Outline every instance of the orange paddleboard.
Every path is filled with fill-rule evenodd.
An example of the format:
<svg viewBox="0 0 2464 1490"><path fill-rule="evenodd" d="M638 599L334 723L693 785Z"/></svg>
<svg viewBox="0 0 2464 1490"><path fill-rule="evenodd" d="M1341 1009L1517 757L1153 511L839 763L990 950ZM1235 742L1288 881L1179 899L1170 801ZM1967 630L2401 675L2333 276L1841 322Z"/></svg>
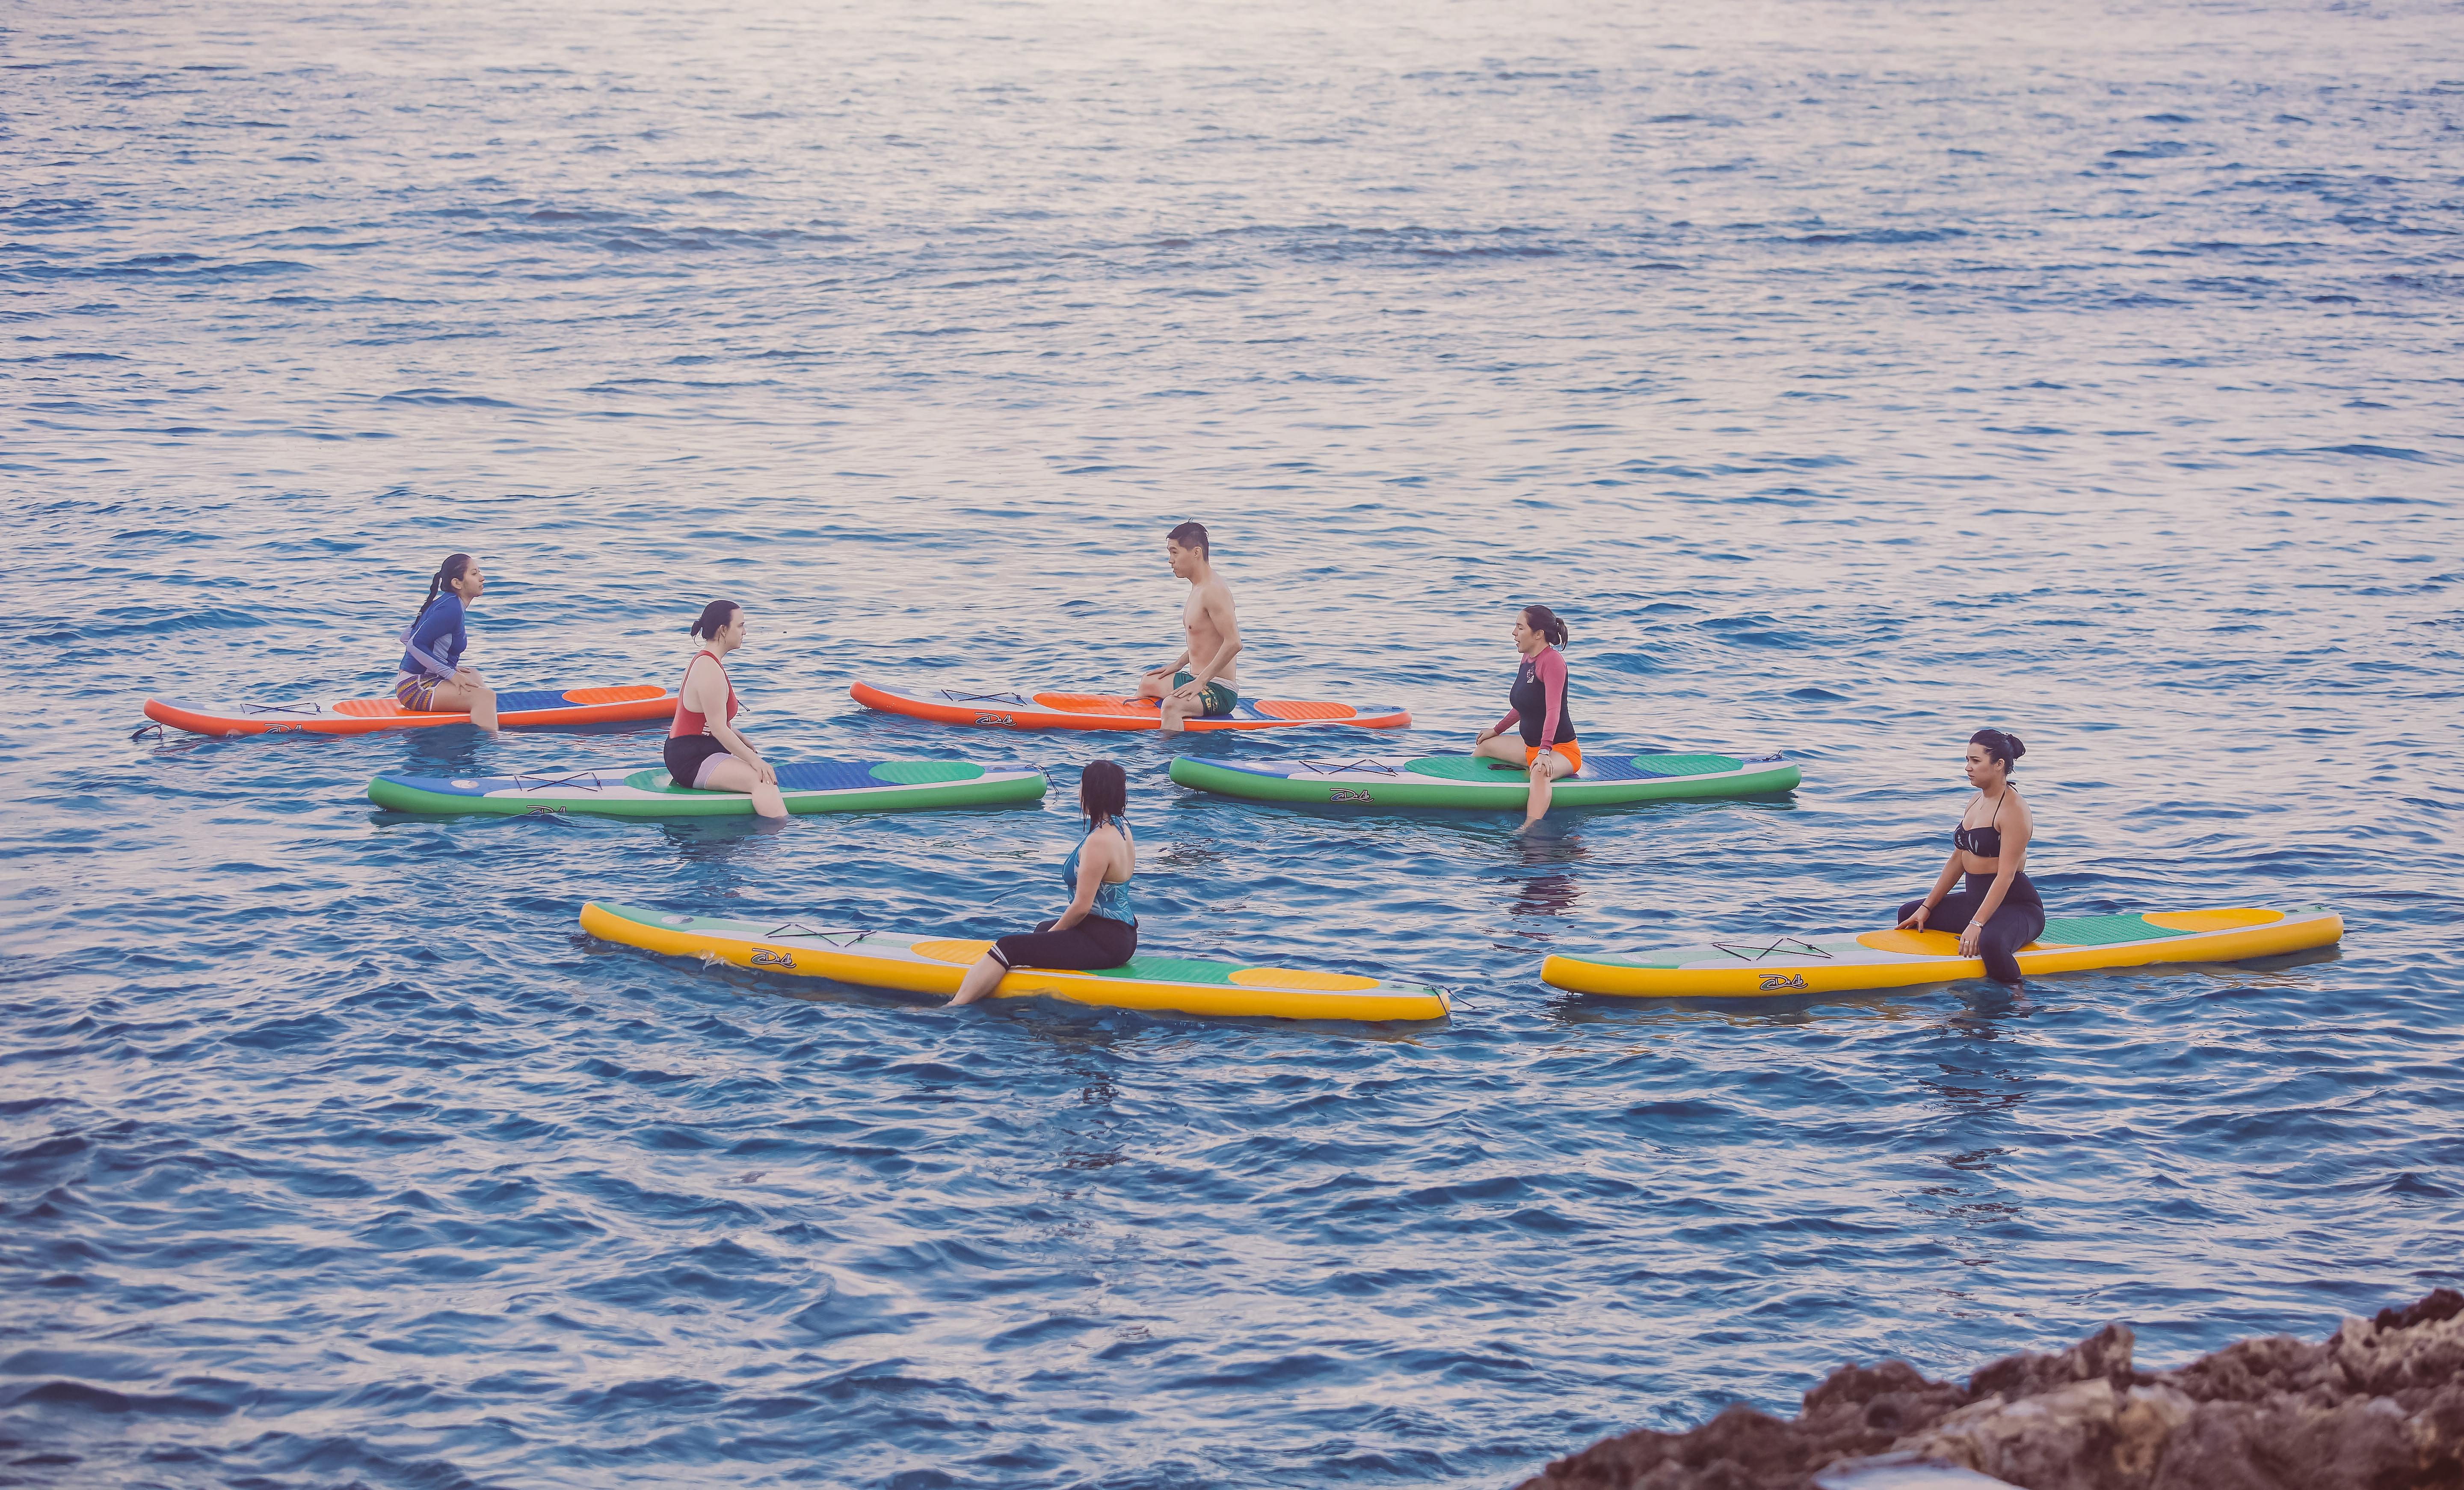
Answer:
<svg viewBox="0 0 2464 1490"><path fill-rule="evenodd" d="M1159 704L1121 695L1082 691L991 689L939 689L858 682L850 690L851 696L870 709L954 725L1019 730L1135 731L1160 729ZM1243 697L1228 716L1188 719L1190 731L1258 730L1320 725L1345 725L1379 729L1408 728L1411 715L1402 706Z"/></svg>
<svg viewBox="0 0 2464 1490"><path fill-rule="evenodd" d="M229 736L278 734L359 734L385 731L470 723L467 712L417 712L404 709L394 697L323 701L192 705L147 698L143 709L147 717L166 726L207 735ZM553 727L671 718L677 704L676 693L651 685L502 691L498 695L499 723L506 727Z"/></svg>

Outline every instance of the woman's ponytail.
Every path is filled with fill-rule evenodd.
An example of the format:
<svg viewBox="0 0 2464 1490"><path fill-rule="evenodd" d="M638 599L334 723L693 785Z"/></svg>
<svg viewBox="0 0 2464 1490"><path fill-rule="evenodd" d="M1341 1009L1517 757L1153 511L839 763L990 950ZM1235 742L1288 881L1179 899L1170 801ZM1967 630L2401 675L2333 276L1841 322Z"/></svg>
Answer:
<svg viewBox="0 0 2464 1490"><path fill-rule="evenodd" d="M419 615L424 616L427 609L434 603L449 583L456 582L467 571L472 561L472 556L466 553L457 553L447 556L432 577L429 593L420 609Z"/></svg>
<svg viewBox="0 0 2464 1490"><path fill-rule="evenodd" d="M690 634L704 641L715 641L720 632L733 623L735 613L740 608L736 601L716 600L709 603L690 628Z"/></svg>

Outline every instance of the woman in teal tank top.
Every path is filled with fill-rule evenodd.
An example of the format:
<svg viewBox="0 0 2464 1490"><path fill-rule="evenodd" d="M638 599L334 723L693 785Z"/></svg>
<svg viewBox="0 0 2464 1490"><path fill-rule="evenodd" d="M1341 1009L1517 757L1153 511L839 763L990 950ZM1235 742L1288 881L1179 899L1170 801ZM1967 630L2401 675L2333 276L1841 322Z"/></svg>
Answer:
<svg viewBox="0 0 2464 1490"><path fill-rule="evenodd" d="M1134 872L1135 844L1125 819L1126 779L1124 770L1112 760L1096 760L1084 769L1079 796L1088 829L1063 865L1063 880L1072 892L1069 906L1059 917L1040 923L1032 932L1004 936L966 973L952 1004L970 1004L991 994L1012 967L1084 970L1117 968L1130 962L1136 945L1136 919L1127 882Z"/></svg>

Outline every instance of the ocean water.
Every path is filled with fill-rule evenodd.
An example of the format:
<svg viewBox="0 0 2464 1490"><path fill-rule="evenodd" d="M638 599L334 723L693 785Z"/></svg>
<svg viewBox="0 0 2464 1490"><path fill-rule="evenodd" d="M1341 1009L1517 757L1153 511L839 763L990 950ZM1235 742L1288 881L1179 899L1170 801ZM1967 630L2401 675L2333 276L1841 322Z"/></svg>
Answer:
<svg viewBox="0 0 2464 1490"><path fill-rule="evenodd" d="M1840 1361L1901 1355L1940 1375L2127 1320L2153 1364L2464 1283L2460 453L2464 17L2436 4L32 4L0 11L0 587L21 702L0 725L0 1481L22 1485L1140 1487L1504 1484L1604 1434L1794 1399ZM362 797L370 774L648 763L658 733L132 741L142 701L377 693L430 569L456 548L487 568L471 661L508 687L674 679L704 600L745 603L747 730L776 756L936 754L1045 763L1060 784L1044 809L755 824L388 818ZM583 938L583 898L995 934L1056 911L1077 768L1101 756L1129 767L1149 948L1419 975L1457 991L1449 1022L1396 1029L1152 1018L1031 1002L976 1010L652 957ZM1989 723L2024 735L2035 875L2056 911L2324 902L2348 918L2340 950L2267 963L1726 1005L1582 999L1538 982L1540 957L1740 932L1864 929L1928 882L1962 803L1962 742ZM1792 799L1562 814L1526 841L1505 816L1281 810L1182 793L1162 776L1171 755L1455 748L1504 709L1516 605L1563 612L1585 742L1791 753L1807 776ZM1178 603L1161 530L1203 519L1240 601L1248 690L1408 703L1414 734L1163 739L950 732L859 710L850 680L1104 685L1170 655Z"/></svg>

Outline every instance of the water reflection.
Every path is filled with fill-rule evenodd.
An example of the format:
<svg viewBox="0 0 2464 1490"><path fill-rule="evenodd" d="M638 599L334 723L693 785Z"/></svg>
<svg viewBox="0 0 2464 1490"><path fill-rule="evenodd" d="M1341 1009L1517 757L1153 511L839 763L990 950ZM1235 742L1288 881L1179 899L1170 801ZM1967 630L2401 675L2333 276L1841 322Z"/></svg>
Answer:
<svg viewBox="0 0 2464 1490"><path fill-rule="evenodd" d="M1524 869L1542 872L1508 873L1515 889L1506 909L1509 919L1558 918L1572 911L1582 897L1581 882L1566 867L1590 857L1582 839L1570 832L1547 833L1537 830L1507 839L1509 860ZM1554 930L1544 924L1514 927L1516 936L1527 941L1545 942L1552 937Z"/></svg>
<svg viewBox="0 0 2464 1490"><path fill-rule="evenodd" d="M471 777L503 773L486 768L482 757L497 741L469 725L445 725L420 728L404 734L401 770L407 775Z"/></svg>
<svg viewBox="0 0 2464 1490"><path fill-rule="evenodd" d="M1930 1093L1939 1107L1951 1114L1969 1116L2015 1111L2032 1095L2021 1078L2007 1069L1967 1069L1944 1063L1940 1078L1922 1078L1917 1084L1919 1090Z"/></svg>
<svg viewBox="0 0 2464 1490"><path fill-rule="evenodd" d="M1056 1116L1064 1136L1059 1150L1059 1166L1067 1171L1090 1172L1108 1169L1122 1162L1126 1150L1117 1136L1118 1117L1112 1109L1117 1095L1111 1069L1093 1059L1073 1063L1081 1080L1074 1109L1065 1109Z"/></svg>
<svg viewBox="0 0 2464 1490"><path fill-rule="evenodd" d="M2005 1024L2013 1019L2025 1019L2040 1008L2025 984L2016 990L1990 979L1969 979L1940 986L1958 1000L1957 1006L1945 1015L1940 1025L1947 1032L1982 1041L2006 1039Z"/></svg>
<svg viewBox="0 0 2464 1490"><path fill-rule="evenodd" d="M659 831L682 863L726 865L767 845L768 842L798 827L797 819L769 819L749 813L739 817L659 820Z"/></svg>
<svg viewBox="0 0 2464 1490"><path fill-rule="evenodd" d="M1564 1025L1602 1026L1719 1024L1742 1030L1808 1026L1822 1020L1840 1019L1902 1021L1939 1016L1931 1008L1909 1001L1909 995L1925 991L1905 988L1775 997L1727 998L1638 998L1563 992L1548 1005L1551 1019Z"/></svg>
<svg viewBox="0 0 2464 1490"><path fill-rule="evenodd" d="M1580 895L1579 886L1572 875L1560 872L1525 877L1519 881L1516 894L1507 911L1512 916L1551 916L1564 914L1573 909ZM1545 939L1547 932L1528 933Z"/></svg>

